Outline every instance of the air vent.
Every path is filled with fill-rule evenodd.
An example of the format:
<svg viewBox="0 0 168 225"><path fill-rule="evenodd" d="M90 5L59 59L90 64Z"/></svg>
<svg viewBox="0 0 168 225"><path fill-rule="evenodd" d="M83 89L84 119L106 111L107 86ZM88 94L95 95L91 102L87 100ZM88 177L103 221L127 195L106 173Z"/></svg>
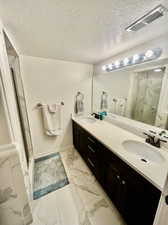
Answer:
<svg viewBox="0 0 168 225"><path fill-rule="evenodd" d="M164 16L165 13L168 12L168 9L166 8L162 5L159 5L153 9L142 17L137 20L126 28L125 30L128 31L137 31L141 29L147 25L151 23L157 19L163 16Z"/></svg>

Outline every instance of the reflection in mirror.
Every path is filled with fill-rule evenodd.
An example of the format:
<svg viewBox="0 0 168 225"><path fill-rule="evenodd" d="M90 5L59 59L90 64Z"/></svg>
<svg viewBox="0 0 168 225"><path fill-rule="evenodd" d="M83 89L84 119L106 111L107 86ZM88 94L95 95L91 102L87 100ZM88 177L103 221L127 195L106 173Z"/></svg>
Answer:
<svg viewBox="0 0 168 225"><path fill-rule="evenodd" d="M166 65L161 65L156 67L142 68L138 70L132 69L126 70L122 70L114 72L104 74L104 73L94 75L93 80L93 112L107 111L109 115L117 115L128 118L151 125L152 125L167 129L167 95L168 75Z"/></svg>
<svg viewBox="0 0 168 225"><path fill-rule="evenodd" d="M133 82L132 80L133 86L131 90L130 88L131 95L130 93L130 98L129 100L131 104L130 113L130 118L139 121L152 125L155 125L156 116L160 97L160 93L162 85L163 75L164 77L165 68L161 67L163 68L159 68L146 71L138 72L137 73L133 78L132 76Z"/></svg>

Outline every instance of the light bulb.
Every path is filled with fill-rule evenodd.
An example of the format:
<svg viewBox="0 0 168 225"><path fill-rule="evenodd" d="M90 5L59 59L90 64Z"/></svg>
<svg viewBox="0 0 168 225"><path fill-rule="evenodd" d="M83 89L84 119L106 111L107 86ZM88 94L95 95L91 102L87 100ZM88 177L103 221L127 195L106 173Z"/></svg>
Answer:
<svg viewBox="0 0 168 225"><path fill-rule="evenodd" d="M133 57L133 61L134 63L138 61L140 59L140 55L139 54L135 54Z"/></svg>
<svg viewBox="0 0 168 225"><path fill-rule="evenodd" d="M147 58L151 58L154 54L155 53L151 50L148 50L145 54L145 55Z"/></svg>
<svg viewBox="0 0 168 225"><path fill-rule="evenodd" d="M103 71L106 71L107 67L106 65L103 65L102 68Z"/></svg>
<svg viewBox="0 0 168 225"><path fill-rule="evenodd" d="M116 61L115 64L115 65L117 69L120 65L120 61Z"/></svg>
<svg viewBox="0 0 168 225"><path fill-rule="evenodd" d="M108 67L109 70L112 70L113 68L113 64L109 64Z"/></svg>
<svg viewBox="0 0 168 225"><path fill-rule="evenodd" d="M124 65L128 65L129 61L128 57L127 59L126 57L124 60Z"/></svg>

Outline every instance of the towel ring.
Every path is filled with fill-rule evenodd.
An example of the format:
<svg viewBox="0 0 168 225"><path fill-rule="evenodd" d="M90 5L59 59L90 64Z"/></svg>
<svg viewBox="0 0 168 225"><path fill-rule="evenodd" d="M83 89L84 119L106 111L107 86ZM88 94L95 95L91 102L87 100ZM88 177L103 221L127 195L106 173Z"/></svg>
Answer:
<svg viewBox="0 0 168 225"><path fill-rule="evenodd" d="M84 94L79 91L78 91L76 96L76 100L78 97L82 97L80 98L84 99Z"/></svg>

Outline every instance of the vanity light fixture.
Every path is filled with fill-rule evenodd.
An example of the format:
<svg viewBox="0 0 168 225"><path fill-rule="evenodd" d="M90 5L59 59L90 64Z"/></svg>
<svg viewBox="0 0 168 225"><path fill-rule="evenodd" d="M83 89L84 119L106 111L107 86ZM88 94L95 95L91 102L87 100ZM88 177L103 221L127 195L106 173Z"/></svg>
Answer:
<svg viewBox="0 0 168 225"><path fill-rule="evenodd" d="M120 69L124 67L126 67L138 64L144 63L149 61L154 60L160 57L162 52L162 49L160 48L156 48L154 49L150 49L143 53L137 54L131 57L127 57L122 60L118 60L113 63L105 65L102 66L102 70L105 72L109 72Z"/></svg>

